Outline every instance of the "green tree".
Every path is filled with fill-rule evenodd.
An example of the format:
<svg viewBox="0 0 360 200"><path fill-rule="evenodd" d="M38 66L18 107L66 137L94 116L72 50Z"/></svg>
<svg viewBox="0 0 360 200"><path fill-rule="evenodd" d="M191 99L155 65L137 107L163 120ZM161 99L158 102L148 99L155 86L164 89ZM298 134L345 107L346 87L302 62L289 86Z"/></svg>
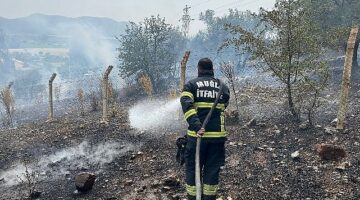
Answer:
<svg viewBox="0 0 360 200"><path fill-rule="evenodd" d="M251 31L237 25L228 25L226 29L235 36L227 39L224 44L226 47L231 46L236 46L241 51L250 52L252 55L252 59L256 60L259 66L266 70L271 72L274 76L284 84L284 88L286 92L289 110L296 119L300 119L300 111L301 105L296 105L297 100L295 98L299 92L300 85L311 83L312 87L307 87L318 89L317 85L323 85L327 72L325 64L320 61L321 49L321 38L313 33L318 31L314 23L307 17L309 14L303 7L302 0L277 0L274 10L268 11L261 8L258 15L260 22L255 30Z"/></svg>
<svg viewBox="0 0 360 200"><path fill-rule="evenodd" d="M241 70L245 67L245 63L249 56L248 54L243 54L239 55L234 48L222 49L219 52L219 49L222 45L225 39L232 35L223 28L227 24L240 25L248 30L255 27L259 20L248 11L242 11L230 9L226 15L220 16L215 16L215 11L211 10L207 10L199 15L199 19L206 25L206 29L200 32L192 39L190 43L190 47L192 54L198 57L208 57L213 58L214 61L219 63L232 61L235 65L235 70ZM196 66L196 62L192 65Z"/></svg>
<svg viewBox="0 0 360 200"><path fill-rule="evenodd" d="M353 25L360 25L360 0L308 0L303 2L306 9L308 9L310 14L310 18L319 28L317 34L321 34L325 46L334 49L339 49L339 47L346 50L347 40L349 36L350 30ZM360 41L360 37L357 38L355 45L353 61L353 66L358 68L358 50Z"/></svg>
<svg viewBox="0 0 360 200"><path fill-rule="evenodd" d="M120 62L119 69L120 67L120 73L123 78L134 81L139 81L139 77L145 74L149 77L154 88L154 92L158 92L167 88L170 81L174 79L176 62L184 47L184 39L179 31L170 25L166 23L164 18L152 16L149 18L145 18L144 22L138 24L131 22L127 28L124 35L117 39L121 42L119 49L118 47L119 54L118 58Z"/></svg>

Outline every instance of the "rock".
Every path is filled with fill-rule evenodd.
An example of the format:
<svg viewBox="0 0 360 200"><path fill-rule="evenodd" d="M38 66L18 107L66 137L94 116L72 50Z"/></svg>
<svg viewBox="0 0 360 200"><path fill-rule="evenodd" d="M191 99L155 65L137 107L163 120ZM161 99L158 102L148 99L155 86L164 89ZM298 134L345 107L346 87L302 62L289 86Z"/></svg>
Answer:
<svg viewBox="0 0 360 200"><path fill-rule="evenodd" d="M167 186L165 186L161 189L164 191L170 191L171 189L171 187Z"/></svg>
<svg viewBox="0 0 360 200"><path fill-rule="evenodd" d="M300 158L300 154L299 151L296 151L292 153L291 156L292 159L299 159Z"/></svg>
<svg viewBox="0 0 360 200"><path fill-rule="evenodd" d="M343 162L341 163L334 168L339 171L343 171L347 168L351 167L351 163L347 162Z"/></svg>
<svg viewBox="0 0 360 200"><path fill-rule="evenodd" d="M325 133L330 134L328 135L332 135L338 132L336 128L334 127L328 126L324 128Z"/></svg>
<svg viewBox="0 0 360 200"><path fill-rule="evenodd" d="M127 186L129 186L133 184L133 181L131 180L126 180L124 185Z"/></svg>
<svg viewBox="0 0 360 200"><path fill-rule="evenodd" d="M162 183L164 186L175 187L180 185L180 180L178 179L174 176L169 176L171 177L168 177L162 180Z"/></svg>
<svg viewBox="0 0 360 200"><path fill-rule="evenodd" d="M83 192L85 192L91 190L95 182L96 176L94 174L90 173L79 173L75 178L75 185L78 191Z"/></svg>
<svg viewBox="0 0 360 200"><path fill-rule="evenodd" d="M246 125L247 127L251 127L256 126L257 122L255 118L251 119Z"/></svg>
<svg viewBox="0 0 360 200"><path fill-rule="evenodd" d="M315 145L315 149L320 158L324 160L337 161L341 160L342 158L346 157L346 153L344 149L340 147L329 144L325 144L323 143L321 144L317 144Z"/></svg>
<svg viewBox="0 0 360 200"><path fill-rule="evenodd" d="M331 126L336 127L338 119L336 118L333 120L332 121L330 124Z"/></svg>
<svg viewBox="0 0 360 200"><path fill-rule="evenodd" d="M281 131L277 129L277 130L272 131L276 134L280 134L281 132Z"/></svg>

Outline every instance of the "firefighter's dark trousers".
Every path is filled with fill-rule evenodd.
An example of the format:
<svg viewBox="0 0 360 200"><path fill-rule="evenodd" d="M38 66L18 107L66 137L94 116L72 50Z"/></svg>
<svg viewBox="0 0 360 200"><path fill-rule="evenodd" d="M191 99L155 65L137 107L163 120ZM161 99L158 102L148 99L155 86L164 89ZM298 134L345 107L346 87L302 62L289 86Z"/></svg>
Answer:
<svg viewBox="0 0 360 200"><path fill-rule="evenodd" d="M202 199L207 200L215 200L218 187L220 167L224 165L225 157L225 152L224 141L210 141L213 139L203 138L202 141L200 151L200 168L202 172L201 176L203 189L202 192ZM185 155L186 177L186 189L188 196L189 200L195 200L196 198L195 170L196 139L192 137L188 137L188 141L186 147Z"/></svg>

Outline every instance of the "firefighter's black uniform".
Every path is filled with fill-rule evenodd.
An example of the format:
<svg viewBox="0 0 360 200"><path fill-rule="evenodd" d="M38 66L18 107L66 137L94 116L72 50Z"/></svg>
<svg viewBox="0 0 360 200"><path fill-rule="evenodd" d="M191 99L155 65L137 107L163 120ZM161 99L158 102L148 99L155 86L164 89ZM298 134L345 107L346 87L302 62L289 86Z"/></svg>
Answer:
<svg viewBox="0 0 360 200"><path fill-rule="evenodd" d="M201 130L202 123L206 117L212 106L219 91L220 81L214 78L213 69L210 70L201 70L198 74L198 78L189 81L184 87L180 99L185 118L189 125L187 132L187 141L185 153L186 179L186 190L190 200L195 199L196 194L195 177L195 159L197 131ZM226 138L224 111L228 104L230 94L227 86L223 84L223 89L222 96L207 125L202 140L200 152L200 166L202 170L203 192L203 199L215 200L218 186L220 167L224 165L225 155L225 149L224 145Z"/></svg>

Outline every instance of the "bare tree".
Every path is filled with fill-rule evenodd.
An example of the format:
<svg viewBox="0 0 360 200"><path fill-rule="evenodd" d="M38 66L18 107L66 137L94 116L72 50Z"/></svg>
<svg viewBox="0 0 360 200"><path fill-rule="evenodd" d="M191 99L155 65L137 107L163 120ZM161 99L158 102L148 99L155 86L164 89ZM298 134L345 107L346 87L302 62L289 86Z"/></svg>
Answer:
<svg viewBox="0 0 360 200"><path fill-rule="evenodd" d="M222 74L224 75L228 82L231 88L232 92L232 94L234 95L236 110L237 108L237 115L239 115L239 108L238 99L235 87L236 77L235 72L234 65L229 62L230 63L225 63L225 62L219 66L221 66L221 68L220 69Z"/></svg>

